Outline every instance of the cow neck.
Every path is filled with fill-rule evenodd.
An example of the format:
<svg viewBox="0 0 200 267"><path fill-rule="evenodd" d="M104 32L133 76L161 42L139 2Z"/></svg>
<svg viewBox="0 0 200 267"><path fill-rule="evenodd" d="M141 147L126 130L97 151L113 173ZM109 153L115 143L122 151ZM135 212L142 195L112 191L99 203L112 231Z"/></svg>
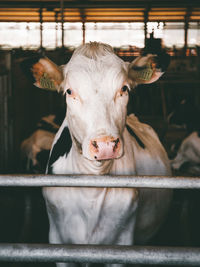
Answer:
<svg viewBox="0 0 200 267"><path fill-rule="evenodd" d="M111 169L113 164L113 160L109 160L95 161L90 160L84 157L77 149L76 145L73 142L72 148L72 152L73 156L71 158L73 162L74 163L72 163L75 170L77 170L77 173L84 174L89 174L100 175L107 174L109 173Z"/></svg>

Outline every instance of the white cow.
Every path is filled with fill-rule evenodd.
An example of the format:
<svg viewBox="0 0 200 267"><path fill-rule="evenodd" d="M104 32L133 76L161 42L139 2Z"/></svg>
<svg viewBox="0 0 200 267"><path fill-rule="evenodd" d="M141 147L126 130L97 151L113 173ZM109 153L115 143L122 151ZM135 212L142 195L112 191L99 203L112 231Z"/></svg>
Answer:
<svg viewBox="0 0 200 267"><path fill-rule="evenodd" d="M194 175L199 176L200 172L200 120L199 122L200 113L199 109L195 106L193 102L190 98L185 98L181 102L177 104L175 109L168 117L168 123L180 128L185 129L186 134L184 138L173 145L171 150L174 150L176 156L171 160L171 164L172 168L176 171L183 172L189 175Z"/></svg>
<svg viewBox="0 0 200 267"><path fill-rule="evenodd" d="M39 162L37 157L40 152L45 151L50 151L55 135L59 128L59 124L58 126L54 121L56 117L55 115L51 114L50 115L43 117L37 125L37 129L27 138L22 142L20 146L21 156L22 161L26 161L25 171L30 172L39 172L43 170L42 166L40 166ZM48 161L48 157L47 155L47 159Z"/></svg>
<svg viewBox="0 0 200 267"><path fill-rule="evenodd" d="M127 175L170 175L171 173L167 155L156 134L150 126L139 122L133 114L127 117L126 110L128 99L128 89L140 83L147 83L154 82L162 75L162 71L155 62L159 62L154 55L139 57L129 65L113 53L113 49L108 45L95 42L83 45L76 49L69 63L59 68L46 58L41 58L32 68L37 86L42 87L56 88L66 93L67 113L63 123L55 137L48 165L48 173L60 174ZM147 242L158 229L166 216L172 195L171 190L146 190L111 188L71 188L45 187L43 191L48 213L50 225L49 239L51 243L82 244L105 244L132 245L134 241L138 244ZM57 266L77 266L70 263L58 263Z"/></svg>
<svg viewBox="0 0 200 267"><path fill-rule="evenodd" d="M62 107L59 111L54 114L50 114L41 118L33 132L29 137L22 141L20 148L21 156L22 170L31 173L45 173L47 163L49 155L55 135L62 123L64 119L66 112Z"/></svg>
<svg viewBox="0 0 200 267"><path fill-rule="evenodd" d="M177 153L176 157L172 160L171 161L171 165L174 170L180 170L180 169L184 164L188 164L185 167L185 168L188 174L195 175L199 175L200 173L200 137L198 132L194 131L188 136L183 140L177 152Z"/></svg>

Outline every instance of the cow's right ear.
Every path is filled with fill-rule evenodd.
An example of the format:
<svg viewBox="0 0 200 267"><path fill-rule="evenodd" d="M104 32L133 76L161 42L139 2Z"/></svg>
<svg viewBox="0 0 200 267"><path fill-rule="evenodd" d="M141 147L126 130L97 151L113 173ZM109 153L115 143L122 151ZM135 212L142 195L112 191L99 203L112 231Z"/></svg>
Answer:
<svg viewBox="0 0 200 267"><path fill-rule="evenodd" d="M63 73L61 68L59 67L48 58L46 57L35 57L33 58L24 60L21 64L21 66L24 72L31 78L34 83L34 85L38 87L43 89L55 91L55 90L60 91L61 89L61 84L64 78L63 77Z"/></svg>

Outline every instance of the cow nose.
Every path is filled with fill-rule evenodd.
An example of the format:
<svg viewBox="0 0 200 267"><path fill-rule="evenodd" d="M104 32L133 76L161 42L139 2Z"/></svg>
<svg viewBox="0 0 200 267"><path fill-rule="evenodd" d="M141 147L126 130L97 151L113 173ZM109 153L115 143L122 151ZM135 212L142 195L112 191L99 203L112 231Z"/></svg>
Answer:
<svg viewBox="0 0 200 267"><path fill-rule="evenodd" d="M118 137L116 138L108 136L103 137L97 138L96 138L90 141L90 153L93 159L94 158L96 160L103 160L117 158L120 156L120 150L121 145L120 138Z"/></svg>

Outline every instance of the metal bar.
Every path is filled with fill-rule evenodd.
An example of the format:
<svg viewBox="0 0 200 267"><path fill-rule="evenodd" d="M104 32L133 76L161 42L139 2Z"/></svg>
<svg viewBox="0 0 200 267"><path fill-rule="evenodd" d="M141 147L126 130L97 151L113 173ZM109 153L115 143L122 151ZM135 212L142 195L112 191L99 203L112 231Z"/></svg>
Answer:
<svg viewBox="0 0 200 267"><path fill-rule="evenodd" d="M82 22L82 44L85 44L85 20L86 18L84 9L80 9L80 13Z"/></svg>
<svg viewBox="0 0 200 267"><path fill-rule="evenodd" d="M62 34L61 38L62 48L64 48L64 0L60 0L60 4L61 18L61 30Z"/></svg>
<svg viewBox="0 0 200 267"><path fill-rule="evenodd" d="M150 7L149 6L147 7L146 8L144 12L144 43L146 47L147 39L147 26L149 14Z"/></svg>
<svg viewBox="0 0 200 267"><path fill-rule="evenodd" d="M184 24L185 22L184 29L184 47L185 57L186 55L188 44L188 35L189 23L191 11L191 8L188 7L187 10L187 12L185 16L185 20Z"/></svg>
<svg viewBox="0 0 200 267"><path fill-rule="evenodd" d="M0 141L2 142L1 145L1 154L0 152L1 160L1 167L0 165L1 172L5 171L5 164L6 160L5 157L6 153L5 144L5 115L4 117L5 109L5 99L6 93L4 81L4 75L0 76L0 87L1 99L0 103L1 107L1 117L0 121L1 127L1 139Z"/></svg>
<svg viewBox="0 0 200 267"><path fill-rule="evenodd" d="M167 110L166 101L165 92L165 88L163 83L161 83L160 86L161 99L162 103L162 107L163 117L164 121L167 121Z"/></svg>
<svg viewBox="0 0 200 267"><path fill-rule="evenodd" d="M40 48L43 48L43 14L42 13L43 11L42 6L39 11L40 21Z"/></svg>
<svg viewBox="0 0 200 267"><path fill-rule="evenodd" d="M200 189L200 177L182 177L160 176L115 176L107 175L101 176L87 175L9 175L0 175L0 186L6 186L10 187L19 186L27 187L50 186L80 187L98 187L135 188L139 187L148 188L166 188L189 189Z"/></svg>
<svg viewBox="0 0 200 267"><path fill-rule="evenodd" d="M55 40L55 46L57 49L58 45L58 11L55 11L55 33L56 31Z"/></svg>
<svg viewBox="0 0 200 267"><path fill-rule="evenodd" d="M97 245L69 245L35 244L1 244L0 246L0 261L19 262L65 262L98 263L112 263L135 264L153 264L172 265L170 264L185 266L191 265L190 266L199 265L200 261L200 248L182 247L153 247L131 246L119 246Z"/></svg>
<svg viewBox="0 0 200 267"><path fill-rule="evenodd" d="M4 95L4 128L4 156L5 165L4 167L6 171L8 163L9 147L9 129L8 110L8 76L6 75L3 76Z"/></svg>
<svg viewBox="0 0 200 267"><path fill-rule="evenodd" d="M85 44L85 21L82 21L82 44Z"/></svg>

